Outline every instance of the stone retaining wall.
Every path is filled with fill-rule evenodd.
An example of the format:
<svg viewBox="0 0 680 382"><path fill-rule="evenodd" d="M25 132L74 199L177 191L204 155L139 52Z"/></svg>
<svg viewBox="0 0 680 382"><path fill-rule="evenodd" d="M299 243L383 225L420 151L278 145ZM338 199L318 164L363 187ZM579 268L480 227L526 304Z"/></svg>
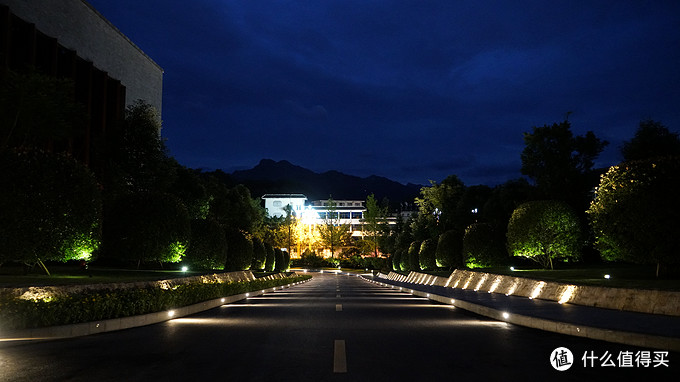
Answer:
<svg viewBox="0 0 680 382"><path fill-rule="evenodd" d="M504 275L500 275L464 270L456 270L447 278L415 272L410 272L408 277L391 271L385 278L396 281L464 289L492 293L496 293L555 301L564 303L646 313L680 316L680 292L652 290L645 290L591 286L583 286Z"/></svg>

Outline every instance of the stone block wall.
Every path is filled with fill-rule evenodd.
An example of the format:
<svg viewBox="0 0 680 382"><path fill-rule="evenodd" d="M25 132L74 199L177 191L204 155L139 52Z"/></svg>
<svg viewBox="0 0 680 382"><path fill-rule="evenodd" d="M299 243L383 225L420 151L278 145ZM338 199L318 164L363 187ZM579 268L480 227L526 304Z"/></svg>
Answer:
<svg viewBox="0 0 680 382"><path fill-rule="evenodd" d="M645 290L576 285L511 276L485 273L466 270L456 270L448 277L440 277L417 272L411 272L406 276L391 271L386 278L390 280L426 285L431 285L502 294L555 301L561 303L565 303L647 313L680 316L680 292L652 290Z"/></svg>

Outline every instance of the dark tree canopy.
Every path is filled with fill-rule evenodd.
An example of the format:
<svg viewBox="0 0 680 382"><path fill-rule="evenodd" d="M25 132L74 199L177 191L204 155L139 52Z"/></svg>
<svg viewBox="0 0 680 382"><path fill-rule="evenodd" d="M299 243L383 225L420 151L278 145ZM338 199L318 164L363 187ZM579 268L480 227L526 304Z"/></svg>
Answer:
<svg viewBox="0 0 680 382"><path fill-rule="evenodd" d="M252 263L253 253L253 245L252 240L239 230L231 228L226 230L228 250L224 269L228 271L240 271L249 269Z"/></svg>
<svg viewBox="0 0 680 382"><path fill-rule="evenodd" d="M664 156L680 156L680 139L677 133L670 132L668 128L663 125L659 122L651 120L645 120L640 122L639 126L634 136L631 140L624 142L621 151L624 161L641 160Z"/></svg>
<svg viewBox="0 0 680 382"><path fill-rule="evenodd" d="M106 157L99 159L104 160L103 179L106 192L116 195L135 192L164 192L168 191L175 178L176 162L167 156L166 148L160 134L161 126L161 121L154 107L138 99L133 105L128 106L122 125L108 136Z"/></svg>
<svg viewBox="0 0 680 382"><path fill-rule="evenodd" d="M546 198L567 201L575 208L584 210L587 206L588 194L597 179L592 172L594 161L608 143L597 138L591 130L582 136L576 136L572 134L570 122L565 120L564 122L556 123L551 126L534 127L531 133L524 133L525 147L521 155L522 163L521 172L535 181L538 188Z"/></svg>
<svg viewBox="0 0 680 382"><path fill-rule="evenodd" d="M68 148L68 140L80 137L86 129L87 123L87 113L83 105L75 101L75 87L73 81L66 79L43 75L38 73L15 73L11 71L4 71L0 76L0 149L8 147L24 147L31 146L45 149L49 147L64 149Z"/></svg>
<svg viewBox="0 0 680 382"><path fill-rule="evenodd" d="M35 149L0 150L0 263L11 260L32 264L42 260L52 260L63 261L80 258L89 260L92 254L99 246L101 235L101 221L102 207L101 196L95 178L88 169L70 157L58 154L51 154Z"/></svg>
<svg viewBox="0 0 680 382"><path fill-rule="evenodd" d="M195 219L191 221L191 235L190 246L188 247L184 261L193 267L207 269L215 269L222 268L225 264L227 252L227 243L224 231L217 222L211 219Z"/></svg>
<svg viewBox="0 0 680 382"><path fill-rule="evenodd" d="M611 167L602 179L588 213L596 239L596 246L605 260L621 260L636 263L646 263L657 264L657 274L662 266L680 263L680 235L678 235L678 223L680 219L680 199L677 194L680 187L680 157L675 156L627 162Z"/></svg>
<svg viewBox="0 0 680 382"><path fill-rule="evenodd" d="M504 231L491 223L476 223L467 227L463 241L463 255L465 263L469 267L489 267L502 265L507 262L508 258L504 237Z"/></svg>
<svg viewBox="0 0 680 382"><path fill-rule="evenodd" d="M462 240L462 234L457 230L450 230L443 233L439 236L435 255L436 259L436 264L438 267L449 268L457 268L462 266L461 248Z"/></svg>
<svg viewBox="0 0 680 382"><path fill-rule="evenodd" d="M188 213L182 202L173 195L162 193L151 193L144 192L120 196L106 212L104 229L105 249L107 257L132 260L138 263L145 261L154 262L177 262L181 261L189 244L191 232L191 225Z"/></svg>

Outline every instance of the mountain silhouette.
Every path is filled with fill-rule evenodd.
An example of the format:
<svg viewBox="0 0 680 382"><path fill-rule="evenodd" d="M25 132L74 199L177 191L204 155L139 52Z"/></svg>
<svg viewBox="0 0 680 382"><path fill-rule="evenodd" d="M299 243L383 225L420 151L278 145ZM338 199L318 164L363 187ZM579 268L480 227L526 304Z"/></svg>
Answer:
<svg viewBox="0 0 680 382"><path fill-rule="evenodd" d="M230 176L233 182L240 183L249 188L252 196L256 198L269 193L301 193L306 195L309 200L315 200L328 199L330 195L337 200L365 200L368 195L374 194L378 201L387 198L392 206L404 202L412 203L414 198L419 195L421 186L410 183L405 185L384 177L372 176L363 178L346 174L333 170L322 173L318 173L293 164L285 160L279 161L268 159L263 159L252 169L235 171Z"/></svg>

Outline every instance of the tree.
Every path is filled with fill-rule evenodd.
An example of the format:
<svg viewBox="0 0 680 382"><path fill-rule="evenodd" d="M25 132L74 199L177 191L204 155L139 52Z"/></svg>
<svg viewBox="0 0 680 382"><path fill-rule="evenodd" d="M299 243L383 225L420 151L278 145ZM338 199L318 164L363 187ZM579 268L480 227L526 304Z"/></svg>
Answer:
<svg viewBox="0 0 680 382"><path fill-rule="evenodd" d="M189 244L191 232L190 221L186 208L181 201L172 194L141 192L121 196L114 201L112 206L108 208L105 215L104 237L106 257L137 261L137 267L143 262L177 262L181 261Z"/></svg>
<svg viewBox="0 0 680 382"><path fill-rule="evenodd" d="M643 120L640 123L634 137L629 141L624 142L621 151L624 161L640 160L666 156L680 156L680 139L677 133L670 132L667 127L656 121L650 120Z"/></svg>
<svg viewBox="0 0 680 382"><path fill-rule="evenodd" d="M588 131L584 136L573 136L570 123L566 120L551 126L534 127L531 133L524 133L525 147L521 155L522 163L521 172L535 181L538 188L546 198L566 201L576 209L580 211L586 208L590 191L597 181L596 175L592 170L594 161L608 143L597 138L592 131Z"/></svg>
<svg viewBox="0 0 680 382"><path fill-rule="evenodd" d="M369 237L372 244L374 256L378 256L379 246L379 242L378 238L383 234L386 223L387 210L387 206L380 206L376 200L373 193L366 198L366 211L364 212L362 230L364 234Z"/></svg>
<svg viewBox="0 0 680 382"><path fill-rule="evenodd" d="M102 201L96 180L90 171L72 158L59 154L51 154L35 149L9 149L0 151L0 264L9 260L19 261L29 264L42 264L42 260L66 261L73 259L90 259L94 251L98 249L101 237Z"/></svg>
<svg viewBox="0 0 680 382"><path fill-rule="evenodd" d="M449 269L461 267L463 263L461 254L462 236L458 230L448 230L439 236L435 254L436 266Z"/></svg>
<svg viewBox="0 0 680 382"><path fill-rule="evenodd" d="M507 262L508 256L503 235L503 231L499 229L494 225L490 223L476 223L471 225L466 229L463 241L463 260L469 268L499 266Z"/></svg>
<svg viewBox="0 0 680 382"><path fill-rule="evenodd" d="M491 223L498 227L503 227L504 230L514 210L522 203L532 200L536 200L538 196L536 188L523 178L519 178L494 187L480 214L483 221Z"/></svg>
<svg viewBox="0 0 680 382"><path fill-rule="evenodd" d="M0 76L0 149L11 147L32 147L47 149L58 147L66 150L70 145L69 141L82 135L87 126L87 113L83 105L75 101L75 86L72 80L48 76L33 72L20 74L10 71L4 71Z"/></svg>
<svg viewBox="0 0 680 382"><path fill-rule="evenodd" d="M435 258L435 254L437 247L437 241L434 239L428 239L423 241L420 247L419 252L419 268L423 270L431 270L436 268Z"/></svg>
<svg viewBox="0 0 680 382"><path fill-rule="evenodd" d="M144 192L165 192L170 190L170 185L174 182L175 172L177 166L176 162L168 157L166 148L160 134L161 128L161 121L155 108L142 100L138 100L126 109L124 121L119 128L110 133L106 145L106 153L103 158L98 158L99 161L104 161L102 178L108 199L112 199L125 193Z"/></svg>
<svg viewBox="0 0 680 382"><path fill-rule="evenodd" d="M421 197L417 197L415 201L419 209L419 219L422 219L430 232L429 237L436 237L442 232L462 225L456 219L457 205L465 190L465 185L457 176L451 175L438 184L430 180L431 186L421 188Z"/></svg>
<svg viewBox="0 0 680 382"><path fill-rule="evenodd" d="M337 209L337 203L330 197L329 197L323 223L318 228L321 243L330 249L332 258L335 258L335 250L343 246L348 242L351 235L348 225L339 223L340 221Z"/></svg>
<svg viewBox="0 0 680 382"><path fill-rule="evenodd" d="M680 248L680 237L676 226L680 220L680 200L677 193L680 188L680 156L626 162L612 167L602 178L595 197L587 211L596 237L595 245L605 260L621 260L636 263L657 265L657 278L667 265L680 263L678 248Z"/></svg>
<svg viewBox="0 0 680 382"><path fill-rule="evenodd" d="M193 219L191 222L191 235L190 244L186 251L186 255L184 261L194 267L205 269L215 269L223 267L225 263L228 248L225 233L224 231L216 221L211 219Z"/></svg>
<svg viewBox="0 0 680 382"><path fill-rule="evenodd" d="M471 186L466 188L457 204L456 219L455 228L462 233L468 225L478 221L484 212L484 208L492 193L492 189L485 185L479 185L475 186Z"/></svg>
<svg viewBox="0 0 680 382"><path fill-rule="evenodd" d="M526 257L539 263L545 268L553 269L553 259L579 259L583 243L583 238L579 220L572 208L563 201L529 201L521 205L515 210L508 224L507 235L507 241L508 251L515 256Z"/></svg>

